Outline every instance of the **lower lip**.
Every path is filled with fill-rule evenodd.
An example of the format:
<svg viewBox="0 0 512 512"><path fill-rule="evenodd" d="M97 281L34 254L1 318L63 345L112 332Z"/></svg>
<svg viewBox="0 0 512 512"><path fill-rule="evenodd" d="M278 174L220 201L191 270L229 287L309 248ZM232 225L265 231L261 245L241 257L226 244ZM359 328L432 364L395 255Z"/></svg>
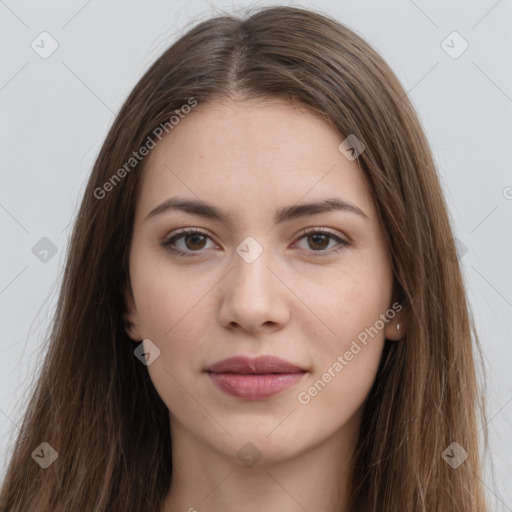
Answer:
<svg viewBox="0 0 512 512"><path fill-rule="evenodd" d="M215 373L209 372L209 375L218 388L230 395L240 398L252 400L264 399L278 394L298 383L304 376L306 372L286 374L246 374L224 373Z"/></svg>

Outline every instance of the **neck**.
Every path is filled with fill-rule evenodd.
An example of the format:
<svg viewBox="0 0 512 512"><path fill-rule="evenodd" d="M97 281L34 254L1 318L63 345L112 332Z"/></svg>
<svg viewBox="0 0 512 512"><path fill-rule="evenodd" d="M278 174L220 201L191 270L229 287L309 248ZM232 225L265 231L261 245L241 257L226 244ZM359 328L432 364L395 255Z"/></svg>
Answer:
<svg viewBox="0 0 512 512"><path fill-rule="evenodd" d="M283 512L300 512L309 511L346 512L347 486L350 475L350 460L357 442L358 422L354 417L342 430L321 443L284 460L274 460L270 457L262 457L253 467L247 467L240 463L237 457L229 458L206 445L178 425L172 428L173 449L172 454L173 472L170 489L161 512L215 512L221 510L225 512L234 512L242 509L246 512Z"/></svg>

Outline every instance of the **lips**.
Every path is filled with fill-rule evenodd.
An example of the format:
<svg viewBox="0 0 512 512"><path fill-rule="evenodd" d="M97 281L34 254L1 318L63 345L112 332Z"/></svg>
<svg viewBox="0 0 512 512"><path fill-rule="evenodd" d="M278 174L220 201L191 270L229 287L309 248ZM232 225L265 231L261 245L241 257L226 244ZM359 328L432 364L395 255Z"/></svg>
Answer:
<svg viewBox="0 0 512 512"><path fill-rule="evenodd" d="M299 382L308 372L304 369L282 359L271 356L263 356L252 358L237 356L217 362L206 369L209 376L218 388L229 395L244 399L255 400L265 399L280 393Z"/></svg>
<svg viewBox="0 0 512 512"><path fill-rule="evenodd" d="M287 374L304 372L305 370L285 360L272 356L260 356L255 358L251 358L240 356L236 356L217 362L206 370L215 373L228 373L251 374L258 374L281 373Z"/></svg>

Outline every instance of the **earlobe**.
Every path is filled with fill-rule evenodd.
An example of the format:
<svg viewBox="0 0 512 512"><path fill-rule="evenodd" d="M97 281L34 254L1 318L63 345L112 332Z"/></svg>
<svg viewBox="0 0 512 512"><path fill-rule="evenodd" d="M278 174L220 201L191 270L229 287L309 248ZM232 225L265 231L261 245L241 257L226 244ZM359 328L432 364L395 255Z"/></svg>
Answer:
<svg viewBox="0 0 512 512"><path fill-rule="evenodd" d="M128 336L134 341L140 341L143 339L138 330L137 325L136 313L136 309L133 296L131 290L125 289L125 301L126 311L123 317L124 329Z"/></svg>
<svg viewBox="0 0 512 512"><path fill-rule="evenodd" d="M391 299L391 304L386 314L388 321L384 329L385 339L392 341L402 341L407 332L406 317L406 313L403 306L402 294L398 292L399 288L395 281L393 288L393 291Z"/></svg>
<svg viewBox="0 0 512 512"><path fill-rule="evenodd" d="M396 341L401 341L404 337L406 332L404 320L401 315L398 315L386 325L385 332L385 338L389 340Z"/></svg>
<svg viewBox="0 0 512 512"><path fill-rule="evenodd" d="M402 312L396 314L391 318L390 318L384 330L384 337L389 340L394 341L401 341L405 336L407 330L404 316Z"/></svg>
<svg viewBox="0 0 512 512"><path fill-rule="evenodd" d="M124 324L125 331L130 338L134 341L141 341L142 337L140 336L136 327L131 321L125 319Z"/></svg>

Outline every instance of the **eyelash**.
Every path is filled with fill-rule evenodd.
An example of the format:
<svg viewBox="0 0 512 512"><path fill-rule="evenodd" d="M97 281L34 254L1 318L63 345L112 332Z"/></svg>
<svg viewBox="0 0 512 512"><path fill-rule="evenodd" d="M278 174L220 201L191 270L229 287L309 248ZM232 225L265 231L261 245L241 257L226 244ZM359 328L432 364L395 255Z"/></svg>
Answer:
<svg viewBox="0 0 512 512"><path fill-rule="evenodd" d="M186 236L197 235L203 236L210 238L208 234L196 228L186 228L175 234L173 236L162 242L162 246L172 253L182 256L189 257L193 257L200 256L200 251L183 251L172 246L176 241ZM329 231L322 228L307 228L302 231L299 240L306 237L308 235L320 234L327 235L340 243L334 248L329 250L311 251L314 257L322 257L339 252L349 245L350 243Z"/></svg>

